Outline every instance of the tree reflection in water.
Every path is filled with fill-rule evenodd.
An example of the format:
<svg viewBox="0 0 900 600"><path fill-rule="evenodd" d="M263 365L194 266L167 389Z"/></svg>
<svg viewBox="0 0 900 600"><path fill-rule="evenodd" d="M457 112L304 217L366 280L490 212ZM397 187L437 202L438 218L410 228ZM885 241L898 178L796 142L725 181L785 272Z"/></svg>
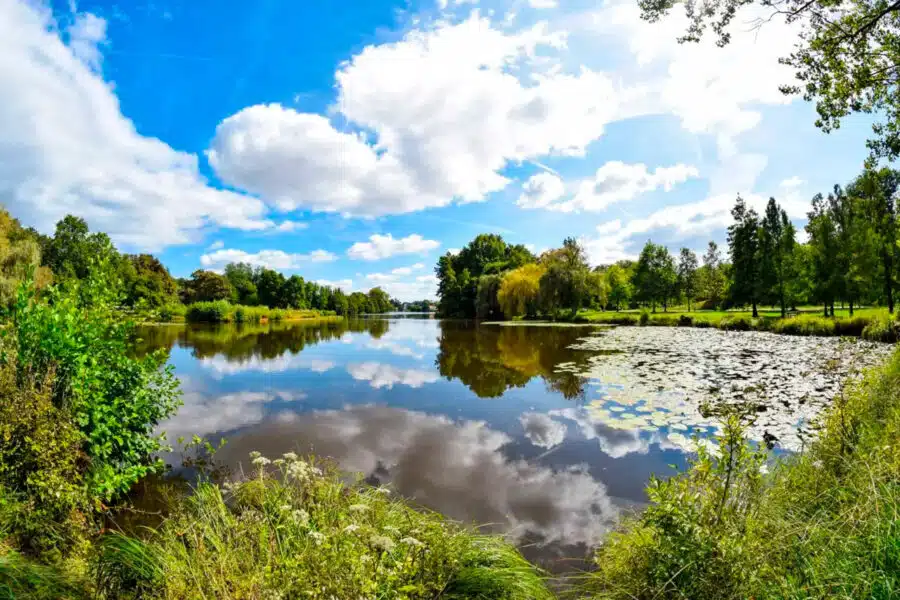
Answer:
<svg viewBox="0 0 900 600"><path fill-rule="evenodd" d="M586 353L568 348L592 332L593 327L527 325L505 326L456 321L443 321L440 325L441 332L439 352L435 362L443 376L449 380L458 379L481 398L498 398L511 388L523 387L535 377L541 376L549 389L569 399L584 402L587 379L569 371L557 372L554 367L565 362L578 362Z"/></svg>

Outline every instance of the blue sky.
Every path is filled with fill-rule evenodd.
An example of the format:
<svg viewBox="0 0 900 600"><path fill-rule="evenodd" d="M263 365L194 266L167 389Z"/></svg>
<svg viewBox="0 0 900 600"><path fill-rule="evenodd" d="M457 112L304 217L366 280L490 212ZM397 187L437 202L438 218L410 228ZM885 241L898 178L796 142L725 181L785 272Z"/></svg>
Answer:
<svg viewBox="0 0 900 600"><path fill-rule="evenodd" d="M814 108L777 90L792 77L776 60L790 51L798 31L776 21L752 32L752 11L741 14L731 46L676 44L684 23L678 17L653 25L640 22L634 0L473 0L369 1L357 3L219 0L131 2L0 0L0 132L0 202L25 223L48 233L66 212L85 217L93 228L109 232L122 250L156 252L177 276L240 259L361 291L377 284L405 300L434 295L433 265L440 253L460 247L480 232L496 232L540 251L571 235L581 238L596 264L634 256L647 239L702 251L709 239L723 241L729 210L738 192L758 206L774 195L802 227L810 196L851 179L861 166L871 121L864 117L849 118L840 130L827 136L814 127Z"/></svg>

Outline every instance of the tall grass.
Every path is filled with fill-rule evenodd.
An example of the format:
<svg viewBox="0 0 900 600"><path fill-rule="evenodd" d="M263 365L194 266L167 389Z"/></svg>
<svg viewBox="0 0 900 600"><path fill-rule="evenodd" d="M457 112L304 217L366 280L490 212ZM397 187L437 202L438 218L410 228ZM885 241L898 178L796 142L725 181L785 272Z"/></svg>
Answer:
<svg viewBox="0 0 900 600"><path fill-rule="evenodd" d="M689 471L667 481L654 480L647 490L652 503L645 512L627 522L597 551L597 571L586 579L584 594L593 599L651 599L699 598L710 599L777 598L816 599L845 598L900 598L900 444L900 351L887 364L868 373L864 380L841 394L823 420L821 436L802 453L773 464L770 474L760 474L764 457L742 437L740 424L731 416L720 439L718 453L700 452Z"/></svg>
<svg viewBox="0 0 900 600"><path fill-rule="evenodd" d="M97 565L98 580L111 595L140 592L142 598L163 599L204 597L221 599L281 597L286 598L418 598L538 600L552 598L538 572L510 545L498 537L480 536L443 519L439 514L413 509L381 488L345 485L335 472L290 454L271 463L264 457L253 458L258 470L250 479L223 488L209 483L200 484L192 495L182 501L164 523L141 540L115 535L104 541Z"/></svg>
<svg viewBox="0 0 900 600"><path fill-rule="evenodd" d="M270 308L263 306L255 306L233 305L224 300L210 302L197 302L186 306L185 317L188 322L201 323L244 323L255 324L266 321L274 322L279 321L311 319L336 316L334 311L323 311L303 309L292 309Z"/></svg>

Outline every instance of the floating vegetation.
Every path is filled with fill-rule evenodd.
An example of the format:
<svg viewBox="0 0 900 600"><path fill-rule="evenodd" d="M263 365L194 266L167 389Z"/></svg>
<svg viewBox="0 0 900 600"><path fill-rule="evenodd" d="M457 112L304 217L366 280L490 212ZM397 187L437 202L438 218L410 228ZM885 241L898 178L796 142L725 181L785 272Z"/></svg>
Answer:
<svg viewBox="0 0 900 600"><path fill-rule="evenodd" d="M670 444L687 448L694 433L706 438L718 431L721 411L724 406L737 406L748 415L748 434L757 442L776 443L781 448L796 452L815 429L818 415L841 390L844 381L890 354L891 346L859 340L813 337L788 337L762 332L731 332L708 329L622 327L596 332L570 348L595 353L584 361L557 364L556 370L589 379L585 415L594 423L621 430L652 433L664 431Z"/></svg>

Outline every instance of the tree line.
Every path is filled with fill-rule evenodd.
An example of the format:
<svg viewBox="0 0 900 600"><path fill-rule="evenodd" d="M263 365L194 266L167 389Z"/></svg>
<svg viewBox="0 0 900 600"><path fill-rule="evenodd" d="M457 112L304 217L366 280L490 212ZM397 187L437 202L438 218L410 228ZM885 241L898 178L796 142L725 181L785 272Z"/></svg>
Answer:
<svg viewBox="0 0 900 600"><path fill-rule="evenodd" d="M710 241L701 260L693 250L683 247L675 257L665 246L647 240L638 258L590 268L583 248L575 238L567 238L561 247L536 256L521 245L508 245L499 235L479 235L456 255L448 253L440 258L435 270L439 281L439 312L442 316L490 319L500 318L573 316L581 309L619 310L639 307L667 311L671 305L687 305L687 310L749 308L757 318L760 306L777 306L783 316L800 305L820 304L826 316L834 316L835 304L847 305L851 314L861 305L880 305L894 311L898 256L898 229L896 203L900 172L887 168L866 170L844 187L837 185L827 195L816 194L812 199L805 230L808 241L799 243L796 229L778 200L771 197L761 215L739 195L731 211L733 221L727 230L727 256L714 241Z"/></svg>
<svg viewBox="0 0 900 600"><path fill-rule="evenodd" d="M106 270L106 280L115 286L119 305L128 309L153 310L180 303L186 304L224 300L236 305L332 311L339 315L351 315L388 312L401 309L403 304L392 298L381 288L348 294L337 288L320 285L295 274L288 277L277 271L244 263L226 264L223 274L208 270L196 270L187 278L175 278L156 256L149 254L127 254L119 252L106 233L90 231L85 219L69 215L58 222L52 236L44 235L32 228L24 227L0 206L0 306L8 306L13 300L18 283L27 277L33 277L39 289L53 282L79 281L87 279L94 269ZM415 305L422 308L427 301Z"/></svg>

